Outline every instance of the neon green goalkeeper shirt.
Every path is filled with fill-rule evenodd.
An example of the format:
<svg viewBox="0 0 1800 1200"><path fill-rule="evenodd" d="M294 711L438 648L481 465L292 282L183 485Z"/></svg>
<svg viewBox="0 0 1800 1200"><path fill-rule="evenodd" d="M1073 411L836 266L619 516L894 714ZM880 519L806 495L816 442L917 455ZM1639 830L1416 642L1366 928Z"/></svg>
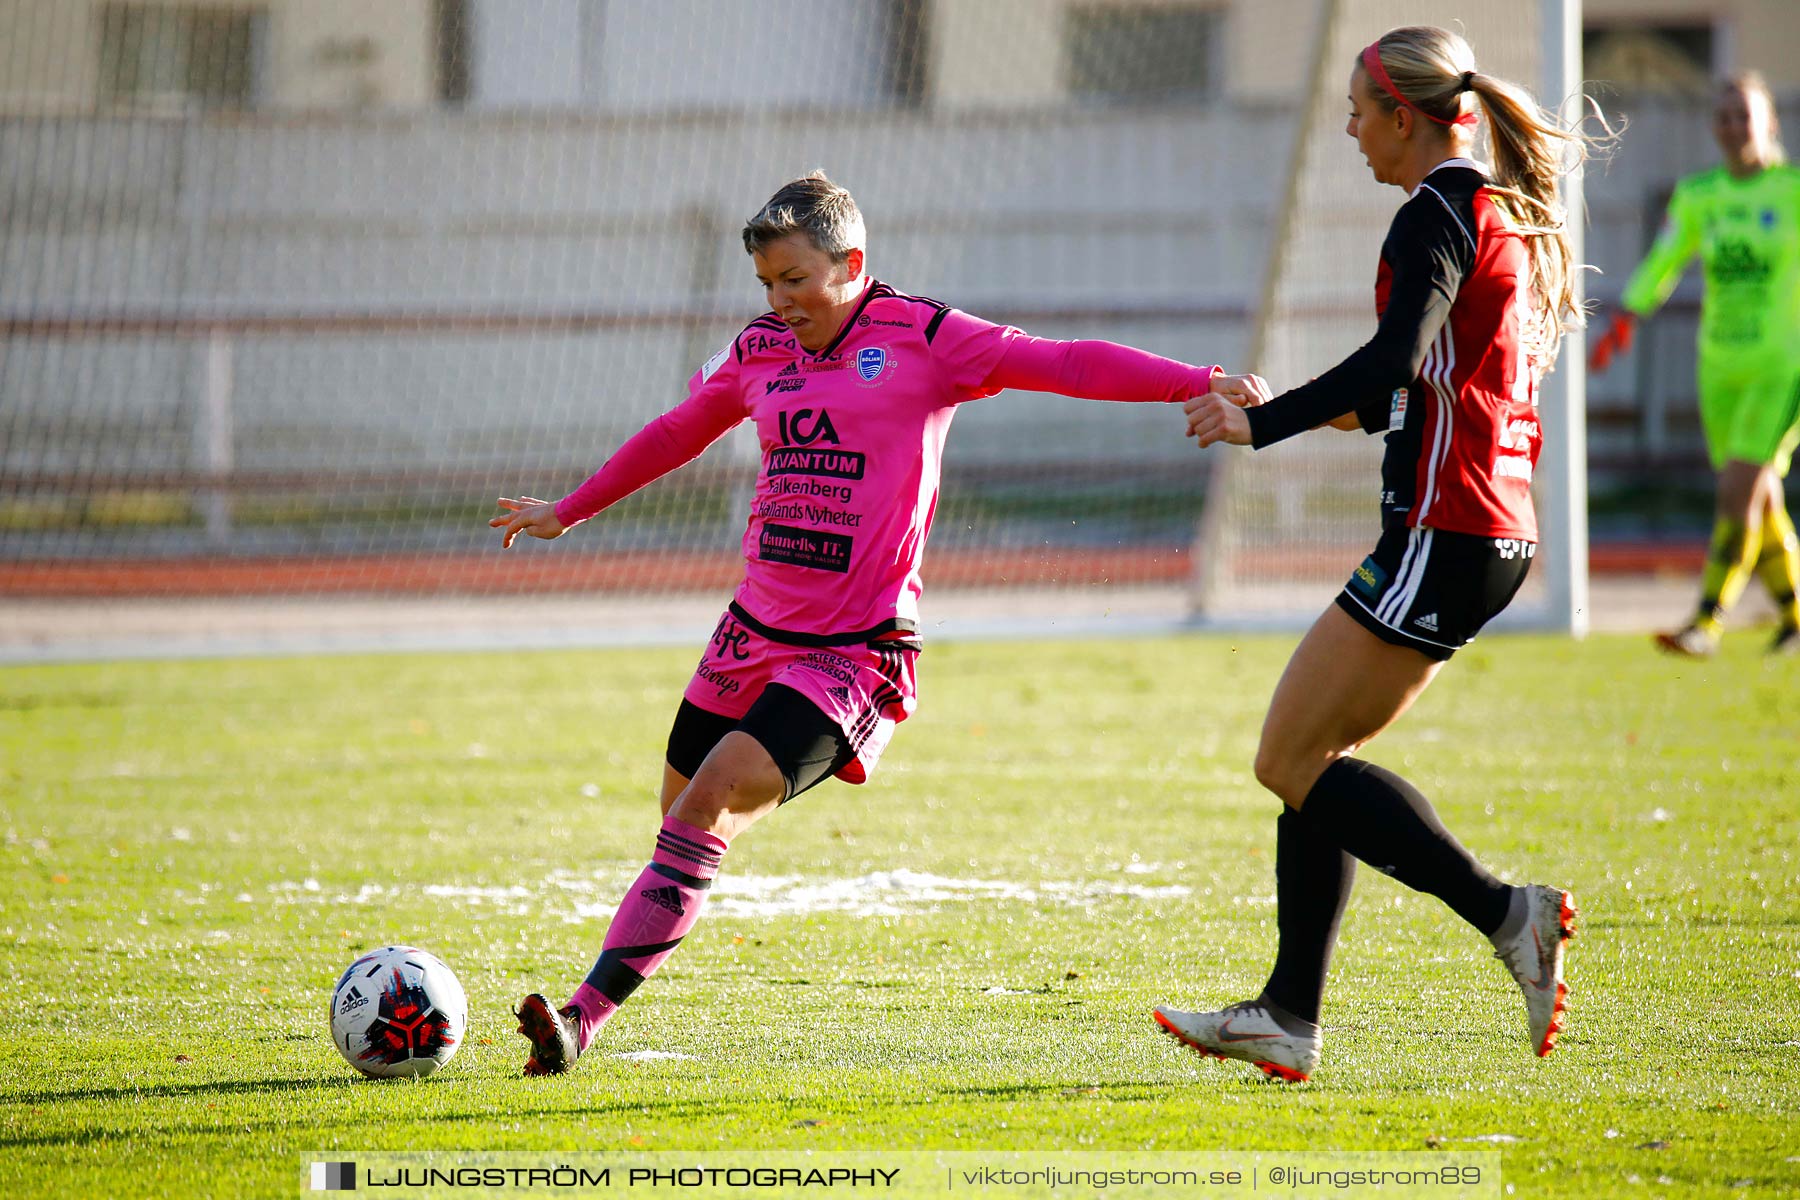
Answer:
<svg viewBox="0 0 1800 1200"><path fill-rule="evenodd" d="M1749 179L1735 179L1723 166L1686 178L1674 190L1664 227L1648 255L1630 279L1621 299L1624 308L1647 317L1667 299L1696 250L1702 258L1706 290L1698 336L1701 357L1800 359L1800 172L1786 165L1772 165Z"/></svg>

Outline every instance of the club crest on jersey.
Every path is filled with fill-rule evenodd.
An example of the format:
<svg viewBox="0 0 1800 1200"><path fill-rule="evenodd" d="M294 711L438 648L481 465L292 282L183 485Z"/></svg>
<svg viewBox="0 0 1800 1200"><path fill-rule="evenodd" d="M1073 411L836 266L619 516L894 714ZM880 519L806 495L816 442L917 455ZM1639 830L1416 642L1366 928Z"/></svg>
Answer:
<svg viewBox="0 0 1800 1200"><path fill-rule="evenodd" d="M864 347L857 351L855 362L858 375L865 385L874 386L893 362L885 347Z"/></svg>

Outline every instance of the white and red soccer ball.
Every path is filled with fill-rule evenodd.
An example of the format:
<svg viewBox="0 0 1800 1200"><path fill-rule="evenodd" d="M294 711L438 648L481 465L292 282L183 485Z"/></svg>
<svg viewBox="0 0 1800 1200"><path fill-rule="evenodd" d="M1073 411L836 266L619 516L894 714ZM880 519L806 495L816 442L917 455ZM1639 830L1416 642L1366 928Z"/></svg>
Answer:
<svg viewBox="0 0 1800 1200"><path fill-rule="evenodd" d="M345 970L332 993L330 1016L333 1041L349 1064L372 1077L427 1076L449 1061L463 1041L469 1008L464 990L452 971L434 955L409 946L388 946L361 956Z"/></svg>

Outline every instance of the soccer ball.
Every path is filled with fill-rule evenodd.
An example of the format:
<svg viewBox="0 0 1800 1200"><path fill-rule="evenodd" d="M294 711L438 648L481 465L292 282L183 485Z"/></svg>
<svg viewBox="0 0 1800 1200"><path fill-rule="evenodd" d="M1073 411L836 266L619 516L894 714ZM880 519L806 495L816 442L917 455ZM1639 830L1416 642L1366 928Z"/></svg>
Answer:
<svg viewBox="0 0 1800 1200"><path fill-rule="evenodd" d="M387 946L358 958L344 972L333 991L330 1013L333 1042L351 1065L370 1077L427 1076L451 1059L464 1038L468 1006L463 987L449 968L433 955L410 946Z"/></svg>

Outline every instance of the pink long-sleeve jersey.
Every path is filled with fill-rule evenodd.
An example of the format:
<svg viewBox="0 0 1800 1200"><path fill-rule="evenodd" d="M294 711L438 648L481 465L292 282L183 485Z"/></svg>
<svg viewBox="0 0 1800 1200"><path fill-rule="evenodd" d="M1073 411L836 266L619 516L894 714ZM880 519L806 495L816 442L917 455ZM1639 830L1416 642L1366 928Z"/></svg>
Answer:
<svg viewBox="0 0 1800 1200"><path fill-rule="evenodd" d="M1041 340L871 280L836 338L818 354L807 352L773 312L755 319L690 379L688 399L635 434L593 477L556 505L562 524L572 526L691 459L748 417L756 426L763 457L743 543L746 571L733 607L771 636L811 644L852 641L916 628L922 555L937 504L944 440L957 405L1013 387L1102 400L1178 402L1206 391L1216 367L1197 367L1106 342Z"/></svg>

